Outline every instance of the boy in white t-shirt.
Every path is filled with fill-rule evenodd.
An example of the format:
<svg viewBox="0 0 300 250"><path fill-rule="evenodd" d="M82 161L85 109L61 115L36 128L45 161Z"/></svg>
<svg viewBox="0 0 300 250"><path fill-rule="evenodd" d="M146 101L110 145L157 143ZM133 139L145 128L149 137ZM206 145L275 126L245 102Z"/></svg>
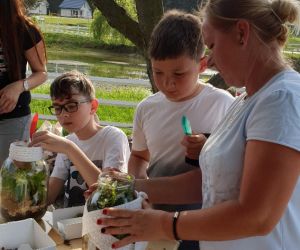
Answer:
<svg viewBox="0 0 300 250"><path fill-rule="evenodd" d="M65 192L64 207L83 205L85 201L83 194L88 188L92 184L96 182L100 172L113 168L127 173L127 164L130 151L128 141L126 136L120 129L111 126L101 127L95 118L98 102L95 96L95 91L92 83L86 76L76 71L72 71L63 74L55 79L50 88L50 93L53 105L48 108L52 114L56 116L62 127L68 131L69 135L65 138L57 136L49 132L45 131L34 133L31 145L36 146L41 146L46 150L58 152L55 162L54 168L49 181L48 196L48 200L49 204L54 203L65 184Z"/></svg>
<svg viewBox="0 0 300 250"><path fill-rule="evenodd" d="M138 105L134 119L132 151L129 159L128 172L139 178L147 178L177 175L194 169L200 165L191 163L197 163L201 149L205 140L204 133L211 133L223 117L234 99L228 92L200 82L198 75L206 69L206 60L204 56L204 46L199 18L191 14L175 10L166 12L153 31L150 41L149 52L151 60L154 80L159 92L145 99ZM178 206L165 206L156 204L155 208L171 211L185 210L199 208L201 204ZM181 121L183 114L189 119L194 134L190 136L184 136L181 126ZM198 249L198 242L184 242L179 249ZM186 157L193 160L187 162Z"/></svg>

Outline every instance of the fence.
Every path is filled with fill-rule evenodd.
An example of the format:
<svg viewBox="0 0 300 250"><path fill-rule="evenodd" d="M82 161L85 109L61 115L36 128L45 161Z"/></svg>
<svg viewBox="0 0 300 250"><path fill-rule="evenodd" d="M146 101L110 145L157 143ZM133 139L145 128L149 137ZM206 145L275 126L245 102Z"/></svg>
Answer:
<svg viewBox="0 0 300 250"><path fill-rule="evenodd" d="M99 103L100 104L110 106L132 107L136 107L138 103L134 102L123 101L113 100L105 100L100 98L98 99ZM108 125L115 126L121 128L132 128L132 123L124 123L105 121L100 121L100 124L103 125ZM50 96L45 94L37 94L33 93L32 96L33 99L42 100L50 100ZM39 114L39 118L42 120L46 120L55 121L57 120L56 116L52 115Z"/></svg>
<svg viewBox="0 0 300 250"><path fill-rule="evenodd" d="M149 80L139 79L133 79L117 78L101 77L93 76L89 76L89 79L95 84L109 84L119 86L125 86L123 85L132 86L139 86L146 87L150 88L151 86ZM52 80L56 78L58 76L62 74L60 73L52 72L48 72L48 79Z"/></svg>
<svg viewBox="0 0 300 250"><path fill-rule="evenodd" d="M88 37L92 36L92 35L88 27L87 26L75 25L74 26L59 24L48 24L43 22L39 24L39 25L42 31L48 33L58 33L73 34L83 36L88 36Z"/></svg>
<svg viewBox="0 0 300 250"><path fill-rule="evenodd" d="M285 49L285 52L292 54L300 54L300 43L288 43Z"/></svg>

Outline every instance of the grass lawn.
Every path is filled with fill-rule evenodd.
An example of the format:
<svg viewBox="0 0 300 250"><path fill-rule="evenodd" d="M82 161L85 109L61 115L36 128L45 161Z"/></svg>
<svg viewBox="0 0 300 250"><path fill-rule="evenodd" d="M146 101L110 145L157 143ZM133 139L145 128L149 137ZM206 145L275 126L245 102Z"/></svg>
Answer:
<svg viewBox="0 0 300 250"><path fill-rule="evenodd" d="M58 50L71 51L75 49L78 52L83 52L87 49L95 49L93 50L102 49L109 49L116 52L131 53L137 53L137 49L133 46L113 44L104 43L92 37L85 36L81 36L76 34L60 33L43 33L47 49Z"/></svg>
<svg viewBox="0 0 300 250"><path fill-rule="evenodd" d="M288 43L298 43L300 47L300 36L291 36L288 41Z"/></svg>

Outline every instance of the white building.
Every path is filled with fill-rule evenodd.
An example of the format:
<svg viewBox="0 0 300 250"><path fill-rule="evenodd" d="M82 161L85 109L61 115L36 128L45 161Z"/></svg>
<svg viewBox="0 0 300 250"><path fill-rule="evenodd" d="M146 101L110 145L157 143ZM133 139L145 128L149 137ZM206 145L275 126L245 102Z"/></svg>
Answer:
<svg viewBox="0 0 300 250"><path fill-rule="evenodd" d="M35 9L30 9L27 11L31 14L46 15L47 15L48 11L49 4L47 0L42 0L42 2L41 0Z"/></svg>
<svg viewBox="0 0 300 250"><path fill-rule="evenodd" d="M60 15L66 17L73 17L88 18L92 18L92 11L87 1L85 0L64 0L59 6L60 11Z"/></svg>

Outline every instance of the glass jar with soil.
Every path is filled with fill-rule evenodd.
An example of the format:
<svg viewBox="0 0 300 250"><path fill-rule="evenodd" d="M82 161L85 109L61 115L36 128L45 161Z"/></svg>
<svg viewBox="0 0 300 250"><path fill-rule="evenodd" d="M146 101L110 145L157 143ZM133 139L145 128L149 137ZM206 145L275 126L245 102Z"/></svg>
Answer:
<svg viewBox="0 0 300 250"><path fill-rule="evenodd" d="M43 150L39 147L27 147L26 142L15 142L10 145L9 156L2 165L0 172L0 208L1 216L7 221L11 221L20 220L28 218L40 219L45 214L47 207L47 195L48 173L48 168L43 158Z"/></svg>
<svg viewBox="0 0 300 250"><path fill-rule="evenodd" d="M87 212L91 212L97 210L102 210L103 208L112 207L132 202L136 199L136 193L134 190L134 177L126 173L119 172L115 171L111 171L100 174L98 178L98 187L89 197L86 202L86 206ZM98 250L93 241L91 235L87 234L83 236L83 249L87 250ZM114 235L114 238L121 239L127 235Z"/></svg>

